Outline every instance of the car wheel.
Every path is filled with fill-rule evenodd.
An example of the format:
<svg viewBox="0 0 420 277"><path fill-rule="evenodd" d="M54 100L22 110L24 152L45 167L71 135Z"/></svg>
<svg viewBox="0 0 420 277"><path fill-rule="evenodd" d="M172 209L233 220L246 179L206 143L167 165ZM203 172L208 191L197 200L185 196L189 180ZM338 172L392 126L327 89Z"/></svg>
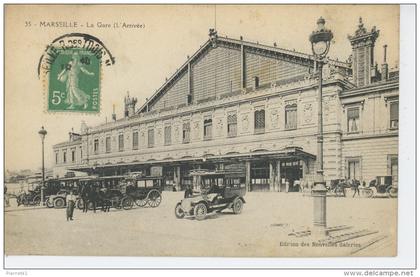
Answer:
<svg viewBox="0 0 420 277"><path fill-rule="evenodd" d="M388 196L392 198L396 198L398 194L398 188L394 187L390 187L388 190Z"/></svg>
<svg viewBox="0 0 420 277"><path fill-rule="evenodd" d="M53 202L51 198L50 200L49 196L45 201L46 206L49 208L53 208L54 207L54 203Z"/></svg>
<svg viewBox="0 0 420 277"><path fill-rule="evenodd" d="M91 201L89 201L88 204L88 210L94 210L94 203Z"/></svg>
<svg viewBox="0 0 420 277"><path fill-rule="evenodd" d="M37 206L40 205L41 200L40 195L39 197L38 195L34 197L33 202L32 200L33 205Z"/></svg>
<svg viewBox="0 0 420 277"><path fill-rule="evenodd" d="M195 218L198 220L204 220L206 217L207 212L207 208L205 204L204 203L200 203L195 206L194 211Z"/></svg>
<svg viewBox="0 0 420 277"><path fill-rule="evenodd" d="M234 214L240 214L242 211L243 206L243 202L240 198L236 198L233 203L233 207L232 207Z"/></svg>
<svg viewBox="0 0 420 277"><path fill-rule="evenodd" d="M133 206L133 202L131 198L130 197L126 197L124 198L123 198L121 202L122 204L122 208L125 210L131 209Z"/></svg>
<svg viewBox="0 0 420 277"><path fill-rule="evenodd" d="M175 208L175 214L176 218L180 219L184 218L185 215L183 210L181 206L181 203L178 203Z"/></svg>
<svg viewBox="0 0 420 277"><path fill-rule="evenodd" d="M58 198L54 200L54 208L64 208L65 206L65 200L62 198Z"/></svg>
<svg viewBox="0 0 420 277"><path fill-rule="evenodd" d="M29 205L29 201L27 197L25 195L22 200L22 204L25 206L28 206Z"/></svg>
<svg viewBox="0 0 420 277"><path fill-rule="evenodd" d="M84 205L84 203L83 199L78 199L76 203L76 207L80 210L82 210Z"/></svg>

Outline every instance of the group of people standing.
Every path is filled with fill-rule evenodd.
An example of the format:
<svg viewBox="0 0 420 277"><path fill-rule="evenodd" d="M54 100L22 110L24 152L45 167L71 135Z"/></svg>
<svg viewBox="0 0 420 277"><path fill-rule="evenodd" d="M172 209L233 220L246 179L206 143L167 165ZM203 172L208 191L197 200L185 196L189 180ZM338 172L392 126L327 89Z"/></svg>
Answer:
<svg viewBox="0 0 420 277"><path fill-rule="evenodd" d="M86 185L81 187L79 191L80 196L83 204L82 212L87 213L89 209L92 209L95 214L99 205L103 212L109 212L112 205L110 198L109 189L105 186L100 187L98 186L90 186ZM70 190L70 193L66 196L67 208L66 212L67 220L73 220L73 215L76 203L76 196L72 190Z"/></svg>

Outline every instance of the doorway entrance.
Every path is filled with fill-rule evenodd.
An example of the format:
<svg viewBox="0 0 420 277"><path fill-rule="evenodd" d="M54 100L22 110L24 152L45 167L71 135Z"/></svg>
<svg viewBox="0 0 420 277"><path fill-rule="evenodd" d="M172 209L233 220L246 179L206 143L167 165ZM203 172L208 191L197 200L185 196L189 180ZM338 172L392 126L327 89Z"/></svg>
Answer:
<svg viewBox="0 0 420 277"><path fill-rule="evenodd" d="M299 180L304 177L303 176L303 161L299 160L296 160L292 161L282 161L280 165L281 167L281 182L280 191L285 192L297 192L299 191L299 187L298 185L294 186L295 181Z"/></svg>

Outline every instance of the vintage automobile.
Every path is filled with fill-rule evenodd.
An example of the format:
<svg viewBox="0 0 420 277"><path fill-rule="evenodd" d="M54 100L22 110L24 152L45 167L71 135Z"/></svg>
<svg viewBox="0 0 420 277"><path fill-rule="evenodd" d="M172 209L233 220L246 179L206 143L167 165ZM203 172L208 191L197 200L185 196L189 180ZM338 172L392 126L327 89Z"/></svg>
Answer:
<svg viewBox="0 0 420 277"><path fill-rule="evenodd" d="M233 171L212 171L201 170L189 172L192 177L193 175L193 182L199 185L201 191L194 193L176 204L175 211L175 216L178 218L183 218L186 216L193 216L198 220L204 220L209 213L220 212L226 209L232 209L234 214L241 214L243 207L244 202L245 204L244 195L246 194L245 175L243 172Z"/></svg>
<svg viewBox="0 0 420 277"><path fill-rule="evenodd" d="M41 200L41 191L40 187L37 187L33 190L29 190L17 196L16 195L16 199L19 207L21 205L28 206L36 206L40 204Z"/></svg>
<svg viewBox="0 0 420 277"><path fill-rule="evenodd" d="M52 195L46 197L45 202L46 206L49 208L64 208L66 205L66 197L68 193L68 190L64 189L60 189L56 194Z"/></svg>
<svg viewBox="0 0 420 277"><path fill-rule="evenodd" d="M397 197L398 193L398 187L393 184L392 176L377 176L375 179L369 182L369 186L368 188L364 188L364 190L369 191L369 196L367 197L386 196L393 198Z"/></svg>
<svg viewBox="0 0 420 277"><path fill-rule="evenodd" d="M46 186L44 192L44 197L45 205L49 208L62 208L66 207L66 198L67 194L71 191L77 195L78 193L79 181L80 177L64 177L66 178L51 179L46 182Z"/></svg>

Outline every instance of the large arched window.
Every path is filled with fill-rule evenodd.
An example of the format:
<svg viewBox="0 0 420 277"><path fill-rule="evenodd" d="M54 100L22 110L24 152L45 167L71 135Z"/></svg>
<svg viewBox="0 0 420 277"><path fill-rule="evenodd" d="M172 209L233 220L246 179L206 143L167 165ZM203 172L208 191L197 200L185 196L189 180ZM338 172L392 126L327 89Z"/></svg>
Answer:
<svg viewBox="0 0 420 277"><path fill-rule="evenodd" d="M264 133L265 131L265 110L263 109L259 109L254 112L254 125L255 133Z"/></svg>
<svg viewBox="0 0 420 277"><path fill-rule="evenodd" d="M237 134L237 117L236 113L234 114L229 114L227 117L227 125L228 137L235 137Z"/></svg>
<svg viewBox="0 0 420 277"><path fill-rule="evenodd" d="M190 141L190 122L184 122L183 125L183 131L182 135L183 143L189 143Z"/></svg>
<svg viewBox="0 0 420 277"><path fill-rule="evenodd" d="M204 139L207 140L212 138L212 119L208 119L204 120Z"/></svg>
<svg viewBox="0 0 420 277"><path fill-rule="evenodd" d="M286 130L295 129L297 128L297 105L295 104L291 104L293 105L287 105L285 108L285 128Z"/></svg>

